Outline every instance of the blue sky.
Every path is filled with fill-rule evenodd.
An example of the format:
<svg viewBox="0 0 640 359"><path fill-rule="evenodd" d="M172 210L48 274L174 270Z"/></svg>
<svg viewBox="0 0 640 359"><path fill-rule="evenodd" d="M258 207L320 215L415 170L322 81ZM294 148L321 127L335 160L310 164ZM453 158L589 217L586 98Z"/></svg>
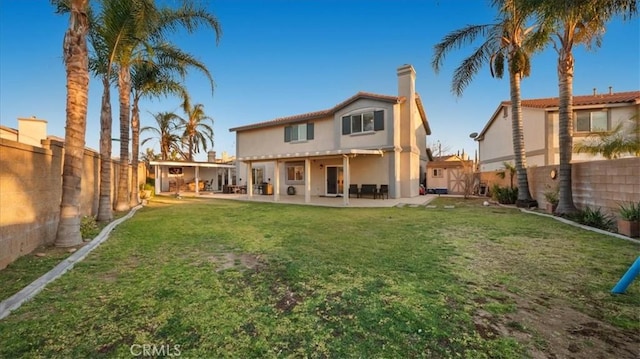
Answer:
<svg viewBox="0 0 640 359"><path fill-rule="evenodd" d="M360 91L397 95L396 68L404 64L412 64L417 72L416 87L422 98L432 130L429 143L439 142L453 151L462 150L473 154L477 145L467 136L472 132L480 132L501 101L509 99L508 79L491 79L488 68L483 68L459 99L449 91L453 70L473 49L468 48L450 53L440 74L435 74L431 66L433 47L446 34L465 25L493 22L494 12L484 0L342 0L287 0L244 1L240 0L203 1L219 19L224 31L219 46L215 45L213 31L204 30L197 34L176 36L176 43L208 65L216 82L214 93L199 73L193 72L185 82L194 102L204 104L206 113L214 118L215 151L235 154L235 134L228 131L232 127L329 108ZM55 14L48 0L0 0L0 125L17 128L17 117L36 117L48 120L48 134L64 137L65 115L65 72L61 57L62 39L68 23L68 17ZM640 26L637 18L623 23L618 18L609 23L602 47L589 51L580 46L576 51L574 95L589 94L596 88L598 92L606 92L611 85L615 91L640 90ZM556 69L556 53L551 48L533 58L532 76L522 82L522 98L556 97L558 92ZM86 141L88 147L98 149L101 87L97 80L90 83ZM181 115L177 97L158 100L146 100L141 103L141 126L154 124L151 113L174 111ZM118 113L114 89L114 137L118 137ZM207 156L199 155L195 160L204 160Z"/></svg>

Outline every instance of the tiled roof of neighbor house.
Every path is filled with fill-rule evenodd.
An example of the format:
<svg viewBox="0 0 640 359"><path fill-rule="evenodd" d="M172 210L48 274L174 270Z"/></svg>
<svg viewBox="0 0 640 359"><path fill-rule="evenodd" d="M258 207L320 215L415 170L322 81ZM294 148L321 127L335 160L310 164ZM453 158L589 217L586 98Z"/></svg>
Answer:
<svg viewBox="0 0 640 359"><path fill-rule="evenodd" d="M608 93L600 94L573 96L573 107L596 105L634 104L640 104L640 91L629 91L627 92ZM521 100L522 107L545 109L553 109L559 107L559 97L552 98L528 99ZM492 116L475 140L482 140L484 135L498 115L504 106L510 106L512 101L502 101Z"/></svg>
<svg viewBox="0 0 640 359"><path fill-rule="evenodd" d="M573 98L573 106L583 106L604 104L631 103L640 104L640 91L631 91L629 92L624 92L589 95L575 96ZM522 99L522 107L539 108L559 107L559 98L554 98L528 99ZM503 101L501 105L510 105L511 101Z"/></svg>
<svg viewBox="0 0 640 359"><path fill-rule="evenodd" d="M273 120L232 128L229 129L230 132L236 132L248 130L275 126L302 121L311 120L331 116L340 109L360 99L368 99L379 100L392 103L400 103L404 101L405 97L383 95L365 92L358 92L358 93L344 101L329 109L301 114L285 117L277 118Z"/></svg>

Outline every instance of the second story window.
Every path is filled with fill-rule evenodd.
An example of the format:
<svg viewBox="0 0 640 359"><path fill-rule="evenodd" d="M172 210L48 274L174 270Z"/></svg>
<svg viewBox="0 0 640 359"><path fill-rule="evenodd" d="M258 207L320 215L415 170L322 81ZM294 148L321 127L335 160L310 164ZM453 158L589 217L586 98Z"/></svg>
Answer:
<svg viewBox="0 0 640 359"><path fill-rule="evenodd" d="M342 135L351 134L364 133L384 130L384 111L380 110L378 111L370 111L342 117Z"/></svg>
<svg viewBox="0 0 640 359"><path fill-rule="evenodd" d="M311 140L314 138L314 128L313 123L302 123L284 127L284 131L285 142L295 142Z"/></svg>
<svg viewBox="0 0 640 359"><path fill-rule="evenodd" d="M608 121L608 116L606 110L595 110L591 111L588 110L584 111L575 111L575 121L574 132L604 132L609 130Z"/></svg>

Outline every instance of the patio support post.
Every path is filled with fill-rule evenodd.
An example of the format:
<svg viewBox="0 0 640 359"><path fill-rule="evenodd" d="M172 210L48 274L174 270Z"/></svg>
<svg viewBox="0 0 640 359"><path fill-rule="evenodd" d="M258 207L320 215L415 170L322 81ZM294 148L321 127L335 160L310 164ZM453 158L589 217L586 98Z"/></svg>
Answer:
<svg viewBox="0 0 640 359"><path fill-rule="evenodd" d="M277 159L275 162L274 171L274 202L278 202L280 198L280 171L279 167L280 163Z"/></svg>
<svg viewBox="0 0 640 359"><path fill-rule="evenodd" d="M253 190L252 167L252 163L250 160L247 164L246 180L247 182L247 194L250 200L253 198Z"/></svg>
<svg viewBox="0 0 640 359"><path fill-rule="evenodd" d="M199 195L199 166L196 165L195 168L195 192L196 196Z"/></svg>
<svg viewBox="0 0 640 359"><path fill-rule="evenodd" d="M305 203L310 203L311 201L311 168L310 164L311 162L308 156L305 160Z"/></svg>
<svg viewBox="0 0 640 359"><path fill-rule="evenodd" d="M161 170L159 165L154 165L154 179L155 177L154 185L154 189L155 195L159 195L161 191L161 185L162 181L161 174Z"/></svg>
<svg viewBox="0 0 640 359"><path fill-rule="evenodd" d="M227 181L228 185L232 185L233 183L232 184L231 168L229 168L225 171L227 171Z"/></svg>
<svg viewBox="0 0 640 359"><path fill-rule="evenodd" d="M345 155L343 155L343 174L344 178L343 185L343 204L346 206L350 205L349 204L349 193L350 177L349 156Z"/></svg>

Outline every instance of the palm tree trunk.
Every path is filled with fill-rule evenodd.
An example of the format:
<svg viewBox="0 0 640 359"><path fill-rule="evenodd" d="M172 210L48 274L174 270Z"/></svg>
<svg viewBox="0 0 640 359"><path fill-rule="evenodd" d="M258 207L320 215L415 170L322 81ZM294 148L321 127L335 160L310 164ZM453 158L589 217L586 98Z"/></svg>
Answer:
<svg viewBox="0 0 640 359"><path fill-rule="evenodd" d="M131 187L132 191L131 196L131 207L137 206L140 202L139 196L138 175L139 153L139 138L140 133L139 110L138 105L139 97L134 96L131 121L132 143L132 155L131 159L132 167L132 180Z"/></svg>
<svg viewBox="0 0 640 359"><path fill-rule="evenodd" d="M118 77L119 99L120 112L119 116L120 124L120 155L118 187L117 194L117 198L115 207L116 211L126 211L130 209L129 200L129 142L130 120L130 76L129 67L125 66L121 66Z"/></svg>
<svg viewBox="0 0 640 359"><path fill-rule="evenodd" d="M510 70L510 89L512 109L512 137L518 188L518 197L516 203L517 207L530 207L533 201L529 190L528 181L526 159L526 155L524 139L522 114L520 89L521 79L521 74Z"/></svg>
<svg viewBox="0 0 640 359"><path fill-rule="evenodd" d="M573 202L572 193L572 182L571 165L573 141L572 140L573 124L572 93L573 83L574 61L571 50L561 49L560 55L558 61L559 97L559 155L560 159L558 176L559 180L559 201L556 210L556 214L567 214L575 212L577 210Z"/></svg>
<svg viewBox="0 0 640 359"><path fill-rule="evenodd" d="M86 38L88 27L88 21L86 12L87 0L74 0L71 5L70 24L64 39L63 54L67 77L67 97L66 110L67 114L65 136L65 149L62 179L62 195L60 207L60 215L55 242L56 246L65 247L74 246L82 243L80 228L81 220L81 179L83 168L89 81L88 62L88 52Z"/></svg>
<svg viewBox="0 0 640 359"><path fill-rule="evenodd" d="M103 91L100 121L101 125L100 142L100 171L99 204L98 208L97 221L106 222L110 222L113 218L111 195L111 155L112 147L111 143L112 121L112 115L110 99L110 83L106 76L102 78L103 84Z"/></svg>

